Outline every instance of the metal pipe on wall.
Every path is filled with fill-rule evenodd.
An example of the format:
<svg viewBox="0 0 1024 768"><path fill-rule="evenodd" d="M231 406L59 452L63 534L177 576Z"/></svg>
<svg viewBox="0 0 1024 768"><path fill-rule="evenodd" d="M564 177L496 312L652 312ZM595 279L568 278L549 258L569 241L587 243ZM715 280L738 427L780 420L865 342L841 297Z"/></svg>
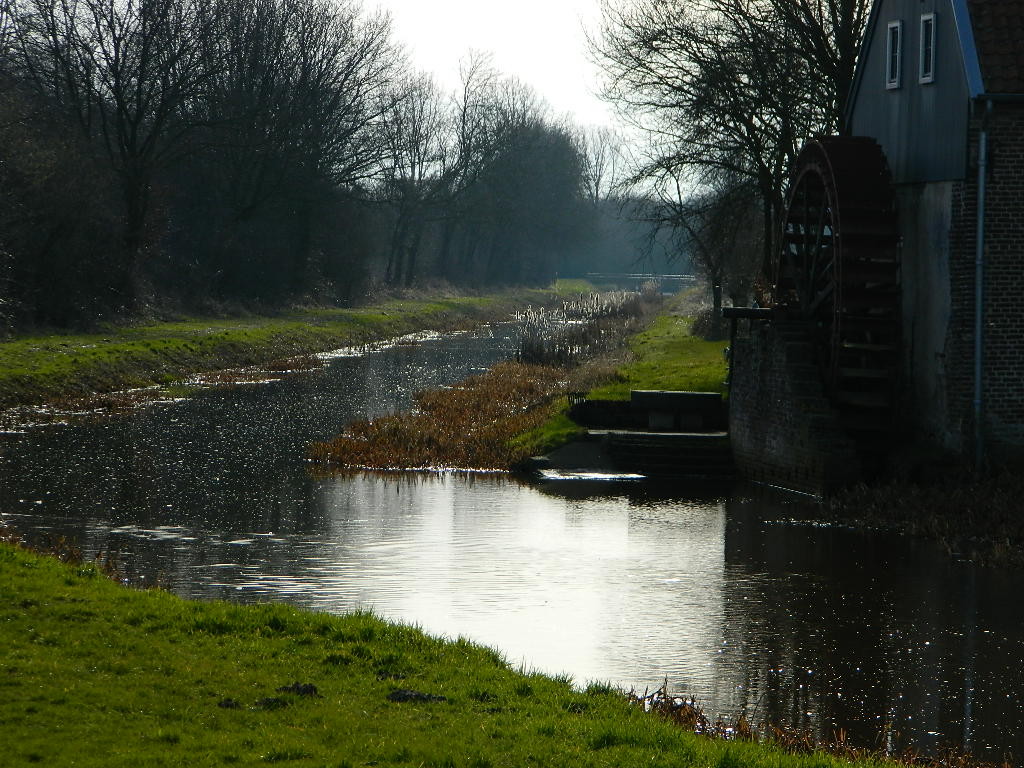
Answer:
<svg viewBox="0 0 1024 768"><path fill-rule="evenodd" d="M993 100L987 97L979 135L978 156L977 210L975 262L974 364L974 389L973 406L975 451L974 449L975 470L981 470L984 459L984 431L982 421L983 399L983 349L984 313L983 309L984 289L985 205L986 186L988 162L988 125L993 106Z"/></svg>

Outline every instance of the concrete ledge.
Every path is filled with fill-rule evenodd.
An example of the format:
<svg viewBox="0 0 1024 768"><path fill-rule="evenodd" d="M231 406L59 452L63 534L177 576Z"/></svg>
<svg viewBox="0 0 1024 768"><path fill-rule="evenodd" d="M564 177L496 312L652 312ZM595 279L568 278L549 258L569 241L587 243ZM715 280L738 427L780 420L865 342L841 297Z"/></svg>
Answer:
<svg viewBox="0 0 1024 768"><path fill-rule="evenodd" d="M650 390L632 390L629 408L634 412L645 416L646 427L651 430L697 430L717 428L725 422L721 394L716 392L705 392Z"/></svg>
<svg viewBox="0 0 1024 768"><path fill-rule="evenodd" d="M630 405L634 410L639 409L684 412L701 412L720 408L722 403L721 394L716 392L702 392L655 390L631 390Z"/></svg>

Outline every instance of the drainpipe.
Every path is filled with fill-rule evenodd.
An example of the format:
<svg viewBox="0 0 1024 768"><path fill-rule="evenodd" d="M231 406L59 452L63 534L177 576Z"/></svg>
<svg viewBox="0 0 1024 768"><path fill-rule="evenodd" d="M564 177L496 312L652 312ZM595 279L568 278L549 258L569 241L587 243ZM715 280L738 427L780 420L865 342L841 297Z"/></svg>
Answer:
<svg viewBox="0 0 1024 768"><path fill-rule="evenodd" d="M976 228L974 347L974 392L973 405L975 449L975 471L980 471L982 467L984 448L984 441L982 417L983 363L983 325L985 217L985 201L988 158L988 124L994 102L987 98L979 135Z"/></svg>

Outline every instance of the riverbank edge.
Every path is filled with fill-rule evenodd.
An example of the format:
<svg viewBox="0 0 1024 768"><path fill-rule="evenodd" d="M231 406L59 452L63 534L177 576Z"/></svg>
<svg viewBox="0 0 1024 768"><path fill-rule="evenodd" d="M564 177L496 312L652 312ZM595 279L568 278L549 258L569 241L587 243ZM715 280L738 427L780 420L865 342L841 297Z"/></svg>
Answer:
<svg viewBox="0 0 1024 768"><path fill-rule="evenodd" d="M160 590L134 590L105 577L98 564L75 562L74 552L60 551L70 562L26 550L8 540L0 543L0 640L6 652L0 660L0 729L7 757L25 763L93 765L209 765L293 762L304 765L564 766L675 766L679 768L830 768L886 765L874 759L850 762L819 751L804 755L788 754L777 746L702 738L632 704L622 692L602 683L574 689L569 679L516 670L498 652L461 639L444 639L361 612L336 616L272 604L250 605L185 600Z"/></svg>
<svg viewBox="0 0 1024 768"><path fill-rule="evenodd" d="M0 409L39 404L140 387L166 385L194 374L269 363L277 360L363 344L423 330L448 331L466 329L488 321L504 320L528 306L552 304L580 287L574 284L561 287L557 285L547 289L522 288L478 296L442 296L429 298L393 299L355 308L321 308L293 311L282 315L203 318L110 328L102 332L83 334L53 334L24 336L0 342Z"/></svg>

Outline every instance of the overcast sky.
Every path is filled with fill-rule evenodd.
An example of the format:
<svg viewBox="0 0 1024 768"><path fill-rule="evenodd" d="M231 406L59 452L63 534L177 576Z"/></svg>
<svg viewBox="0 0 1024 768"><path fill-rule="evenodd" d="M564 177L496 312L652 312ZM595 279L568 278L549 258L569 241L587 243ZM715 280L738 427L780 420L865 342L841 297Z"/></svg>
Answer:
<svg viewBox="0 0 1024 768"><path fill-rule="evenodd" d="M599 19L598 0L519 0L499 3L492 0L365 0L367 10L377 6L391 13L395 38L406 47L415 68L435 74L438 84L448 90L458 84L459 61L471 50L492 53L494 66L504 74L513 75L532 86L550 105L557 114L570 113L579 125L615 124L611 109L595 96L600 84L598 71L588 59L584 28L594 30Z"/></svg>

